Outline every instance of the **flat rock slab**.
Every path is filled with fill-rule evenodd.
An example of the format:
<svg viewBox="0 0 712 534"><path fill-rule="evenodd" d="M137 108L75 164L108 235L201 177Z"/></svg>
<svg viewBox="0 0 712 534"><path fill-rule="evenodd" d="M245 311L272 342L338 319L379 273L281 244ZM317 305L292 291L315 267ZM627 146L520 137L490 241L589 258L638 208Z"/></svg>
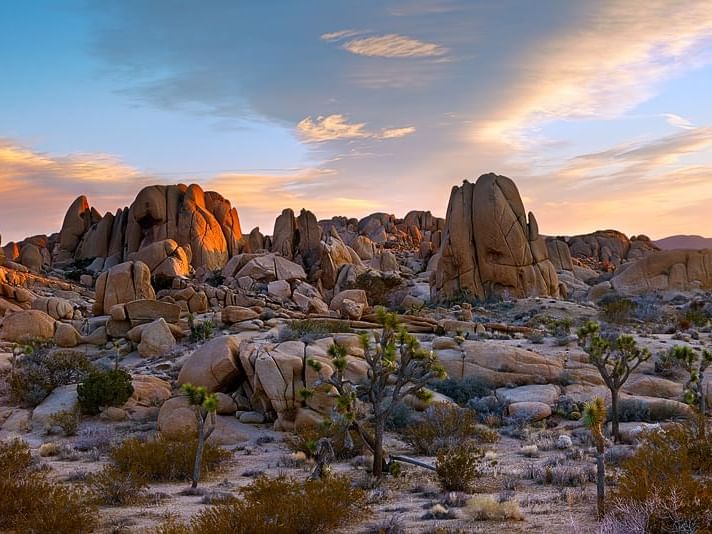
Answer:
<svg viewBox="0 0 712 534"><path fill-rule="evenodd" d="M181 309L180 306L167 302L144 299L129 302L125 306L127 316L133 325L150 322L162 317L167 323L175 323L179 321Z"/></svg>

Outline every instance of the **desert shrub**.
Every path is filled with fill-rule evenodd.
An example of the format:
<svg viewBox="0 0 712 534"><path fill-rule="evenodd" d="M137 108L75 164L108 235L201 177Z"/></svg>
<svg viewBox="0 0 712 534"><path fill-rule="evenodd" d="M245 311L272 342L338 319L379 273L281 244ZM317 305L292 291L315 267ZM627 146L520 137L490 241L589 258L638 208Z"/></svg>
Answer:
<svg viewBox="0 0 712 534"><path fill-rule="evenodd" d="M538 446L534 444L524 445L526 446L521 447L520 452L526 457L531 458L539 456L539 450Z"/></svg>
<svg viewBox="0 0 712 534"><path fill-rule="evenodd" d="M389 298L393 291L400 287L402 283L401 278L395 277L381 276L370 271L357 276L355 283L346 284L345 288L350 289L361 289L365 291L368 301L371 306L381 305L386 306L390 305Z"/></svg>
<svg viewBox="0 0 712 534"><path fill-rule="evenodd" d="M190 340L193 342L199 342L204 341L212 337L215 329L215 324L212 320L196 321L191 319L189 322L190 328Z"/></svg>
<svg viewBox="0 0 712 534"><path fill-rule="evenodd" d="M430 385L430 389L449 397L462 406L466 405L470 399L484 397L492 394L492 388L490 383L481 377L472 376L461 379L450 379L434 382Z"/></svg>
<svg viewBox="0 0 712 534"><path fill-rule="evenodd" d="M126 440L110 451L110 458L121 472L133 474L140 477L144 477L149 481L177 481L190 480L193 470L197 445L197 439L193 437L188 437L170 440L160 436L154 439L143 441L134 438ZM206 442L201 464L201 471L205 473L215 471L223 461L230 457L230 452Z"/></svg>
<svg viewBox="0 0 712 534"><path fill-rule="evenodd" d="M543 344L544 342L545 337L543 333L542 332L537 330L534 330L526 334L526 339L530 342L534 344Z"/></svg>
<svg viewBox="0 0 712 534"><path fill-rule="evenodd" d="M82 379L94 369L88 359L81 353L69 350L53 350L41 349L31 351L19 357L14 370L9 376L11 397L14 401L26 406L33 407L39 404L57 387L77 382Z"/></svg>
<svg viewBox="0 0 712 534"><path fill-rule="evenodd" d="M47 479L45 471L34 469L29 448L24 442L16 441L8 443L0 443L0 496L0 530L27 533L78 533L91 532L97 524L97 511L90 503L86 493Z"/></svg>
<svg viewBox="0 0 712 534"><path fill-rule="evenodd" d="M291 321L280 331L279 340L281 342L295 340L311 341L331 336L334 333L350 333L354 330L345 322L333 320L300 319Z"/></svg>
<svg viewBox="0 0 712 534"><path fill-rule="evenodd" d="M81 411L86 414L95 415L99 413L103 407L123 405L133 394L133 389L131 375L122 369L113 369L106 371L93 371L77 386L78 400Z"/></svg>
<svg viewBox="0 0 712 534"><path fill-rule="evenodd" d="M145 492L147 485L145 478L133 472L123 472L114 466L106 466L102 470L87 477L86 482L91 492L96 503L101 505L116 506L127 506L137 504L143 501L146 495Z"/></svg>
<svg viewBox="0 0 712 534"><path fill-rule="evenodd" d="M413 423L414 417L414 410L404 403L401 402L396 405L386 421L385 429L391 431L401 431Z"/></svg>
<svg viewBox="0 0 712 534"><path fill-rule="evenodd" d="M358 432L350 429L347 421L339 419L328 419L319 425L310 425L296 429L294 435L289 436L285 441L288 447L295 452L303 452L307 458L313 458L316 453L316 445L319 439L324 438L330 439L337 459L348 459L362 454L365 446Z"/></svg>
<svg viewBox="0 0 712 534"><path fill-rule="evenodd" d="M332 477L317 481L302 482L283 476L274 478L260 477L241 490L242 498L205 509L196 515L188 525L181 525L172 519L155 531L159 534L221 534L227 532L250 534L296 534L329 533L360 518L367 508L365 493L361 490L353 488L348 478Z"/></svg>
<svg viewBox="0 0 712 534"><path fill-rule="evenodd" d="M629 322L637 304L628 298L614 296L605 299L600 303L604 320L610 323L621 324Z"/></svg>
<svg viewBox="0 0 712 534"><path fill-rule="evenodd" d="M205 279L207 284L213 287L218 287L224 284L225 277L220 269L212 271L210 275Z"/></svg>
<svg viewBox="0 0 712 534"><path fill-rule="evenodd" d="M479 448L475 447L473 443L466 441L449 447L440 449L437 455L436 472L440 483L443 489L447 491L457 491L468 492L472 491L474 484L480 473L480 464L483 454Z"/></svg>
<svg viewBox="0 0 712 534"><path fill-rule="evenodd" d="M173 281L173 277L169 276L164 273L157 273L151 277L151 284L156 292L164 290L168 290L172 288Z"/></svg>
<svg viewBox="0 0 712 534"><path fill-rule="evenodd" d="M74 449L81 451L87 451L95 449L101 452L108 452L112 446L115 440L115 434L112 429L104 426L91 425L81 429L74 444Z"/></svg>
<svg viewBox="0 0 712 534"><path fill-rule="evenodd" d="M524 519L523 513L521 512L518 501L509 500L500 502L491 495L475 495L467 504L465 508L465 514L472 519L476 521L485 521L492 520L496 521L513 520L520 521Z"/></svg>
<svg viewBox="0 0 712 534"><path fill-rule="evenodd" d="M55 427L59 428L64 436L68 437L76 435L81 419L79 415L76 411L63 411L51 415L49 419L50 430Z"/></svg>
<svg viewBox="0 0 712 534"><path fill-rule="evenodd" d="M409 426L403 433L403 437L406 442L415 448L418 453L433 455L441 449L468 439L475 439L478 433L483 436L481 426L477 424L475 413L468 409L441 403L436 403L428 408L424 413L420 421Z"/></svg>

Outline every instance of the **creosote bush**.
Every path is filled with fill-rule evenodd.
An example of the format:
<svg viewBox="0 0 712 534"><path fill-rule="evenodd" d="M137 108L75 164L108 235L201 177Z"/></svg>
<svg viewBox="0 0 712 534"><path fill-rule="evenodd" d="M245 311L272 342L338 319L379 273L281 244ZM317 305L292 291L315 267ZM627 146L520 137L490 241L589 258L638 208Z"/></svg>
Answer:
<svg viewBox="0 0 712 534"><path fill-rule="evenodd" d="M89 374L77 387L79 405L83 414L94 415L100 413L102 407L121 406L130 398L133 393L132 379L130 374L120 368L106 371L95 371Z"/></svg>
<svg viewBox="0 0 712 534"><path fill-rule="evenodd" d="M345 322L333 320L297 319L289 322L281 331L279 337L280 342L293 340L312 341L330 336L335 333L350 333L354 330Z"/></svg>
<svg viewBox="0 0 712 534"><path fill-rule="evenodd" d="M367 510L366 497L363 491L352 487L350 481L343 477L331 477L316 481L301 482L285 476L275 478L259 477L249 485L241 489L241 498L205 509L192 518L189 524L180 524L174 520L166 523L156 530L156 534L222 534L228 532L243 534L295 534L330 533L360 518Z"/></svg>
<svg viewBox="0 0 712 534"><path fill-rule="evenodd" d="M143 441L133 438L125 441L110 451L110 458L122 473L131 473L139 477L144 477L149 481L181 481L190 480L192 476L197 445L197 438L187 436L181 439L170 440L160 436L154 439ZM205 473L215 471L223 461L230 457L229 452L216 446L206 443L201 462L201 471Z"/></svg>
<svg viewBox="0 0 712 534"><path fill-rule="evenodd" d="M12 400L28 407L34 407L41 403L55 388L80 381L91 372L94 368L87 358L79 352L68 350L50 350L46 348L30 349L18 358L14 371L10 373L9 380Z"/></svg>
<svg viewBox="0 0 712 534"><path fill-rule="evenodd" d="M513 520L520 521L524 519L523 513L521 512L518 501L511 500L500 502L491 495L477 495L469 500L465 508L465 514L475 521L487 521L492 520L496 521Z"/></svg>
<svg viewBox="0 0 712 534"><path fill-rule="evenodd" d="M38 534L48 532L63 534L92 532L98 521L97 512L86 493L47 478L46 472L34 468L29 448L24 442L17 440L9 443L0 443L0 531L7 531Z"/></svg>
<svg viewBox="0 0 712 534"><path fill-rule="evenodd" d="M365 444L356 430L349 428L349 421L329 419L318 425L310 425L296 429L295 433L286 439L287 446L294 452L303 452L307 458L313 458L316 454L317 442L322 438L330 439L337 459L341 460L351 458L362 454L365 448Z"/></svg>
<svg viewBox="0 0 712 534"><path fill-rule="evenodd" d="M442 488L447 491L454 491L471 492L474 486L476 480L480 474L480 463L483 456L482 451L470 442L467 441L442 449L438 452L436 466L436 472Z"/></svg>
<svg viewBox="0 0 712 534"><path fill-rule="evenodd" d="M132 472L123 472L114 466L106 466L100 471L88 476L86 482L93 496L94 501L98 504L112 506L126 506L138 504L144 500L146 495L147 482L144 477Z"/></svg>
<svg viewBox="0 0 712 534"><path fill-rule="evenodd" d="M466 405L470 399L484 397L492 394L493 389L490 383L480 377L473 376L462 379L453 379L451 378L440 381L433 382L430 386L431 389L452 399L457 403L462 406Z"/></svg>
<svg viewBox="0 0 712 534"><path fill-rule="evenodd" d="M49 419L49 430L51 430L55 427L59 428L64 436L68 437L76 435L81 419L79 414L75 411L63 411L51 415Z"/></svg>
<svg viewBox="0 0 712 534"><path fill-rule="evenodd" d="M415 448L418 453L434 455L442 448L451 446L465 440L474 440L485 443L493 443L499 440L499 434L494 430L478 424L475 412L471 410L442 403L435 403L425 411L421 420L405 429L403 436L404 440Z"/></svg>

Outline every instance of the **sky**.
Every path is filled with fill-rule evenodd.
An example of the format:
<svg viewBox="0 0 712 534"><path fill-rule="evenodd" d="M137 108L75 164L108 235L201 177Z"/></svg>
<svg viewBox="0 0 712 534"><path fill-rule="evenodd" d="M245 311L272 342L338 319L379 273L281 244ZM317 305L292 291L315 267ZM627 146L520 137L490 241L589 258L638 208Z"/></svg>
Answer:
<svg viewBox="0 0 712 534"><path fill-rule="evenodd" d="M271 234L275 217L286 207L311 209L319 219L341 214L358 218L380 210L401 216L416 208L444 217L451 187L489 172L507 175L516 181L527 209L534 212L544 235L569 235L614 227L630 235L712 234L712 1L598 1L316 0L199 0L3 0L0 4L0 233L3 243L35 234L57 232L68 205L81 193L102 213L129 205L142 186L157 183L196 183L227 196L238 209L244 232L256 226Z"/></svg>

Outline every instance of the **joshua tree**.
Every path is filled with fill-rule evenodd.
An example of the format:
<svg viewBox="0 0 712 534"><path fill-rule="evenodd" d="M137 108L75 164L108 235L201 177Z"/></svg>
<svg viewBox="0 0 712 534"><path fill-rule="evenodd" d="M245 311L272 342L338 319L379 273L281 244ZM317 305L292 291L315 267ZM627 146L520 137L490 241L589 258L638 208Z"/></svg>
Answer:
<svg viewBox="0 0 712 534"><path fill-rule="evenodd" d="M605 404L602 398L596 397L585 405L583 413L583 421L585 426L590 430L596 449L597 477L597 510L599 518L604 517L605 477L605 464L604 460L605 446L605 438L602 430L606 420L606 409Z"/></svg>
<svg viewBox="0 0 712 534"><path fill-rule="evenodd" d="M590 320L578 332L579 344L588 354L591 362L597 369L611 393L612 433L616 442L620 442L618 400L620 390L631 374L640 364L648 360L651 356L650 350L643 348L639 348L633 337L626 335L621 335L611 342L601 336L599 324Z"/></svg>
<svg viewBox="0 0 712 534"><path fill-rule="evenodd" d="M685 386L684 397L685 402L691 406L697 406L701 414L705 414L705 398L703 388L704 372L712 363L712 353L704 348L700 353L693 349L687 345L677 345L669 350L668 354L669 358L679 364L689 375L689 379Z"/></svg>
<svg viewBox="0 0 712 534"><path fill-rule="evenodd" d="M197 421L198 438L192 480L191 488L197 488L201 473L201 469L202 457L206 441L215 429L215 415L218 403L217 395L208 392L206 388L202 386L194 386L190 384L184 384L181 388L182 392L186 395L190 404L194 409Z"/></svg>
<svg viewBox="0 0 712 534"><path fill-rule="evenodd" d="M426 384L435 378L445 378L445 372L432 352L421 348L417 339L404 329L398 329L397 315L379 308L377 312L378 321L383 327L382 332L371 335L366 333L361 335L361 343L364 350L364 357L369 367L366 381L357 385L343 377L348 364L346 348L334 343L328 351L332 359L333 372L329 378L322 377L322 363L309 359L308 364L318 372L320 377L315 386L326 385L334 387L338 395L337 409L358 431L373 453L373 475L379 479L383 474L384 462L383 442L386 420L398 404L409 394L427 398ZM374 436L370 437L357 420L356 399L362 400L369 405L369 418L374 428Z"/></svg>

